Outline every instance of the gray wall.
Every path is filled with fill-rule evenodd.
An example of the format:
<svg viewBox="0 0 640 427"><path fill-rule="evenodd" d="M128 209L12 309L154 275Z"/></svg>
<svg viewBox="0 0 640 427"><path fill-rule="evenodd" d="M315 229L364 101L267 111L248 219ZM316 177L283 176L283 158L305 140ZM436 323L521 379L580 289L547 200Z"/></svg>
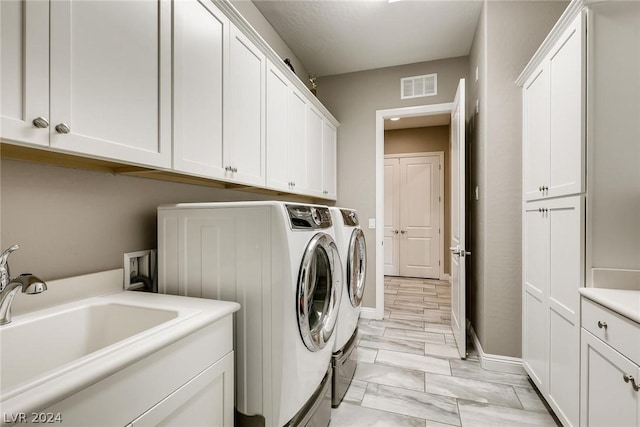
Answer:
<svg viewBox="0 0 640 427"><path fill-rule="evenodd" d="M449 250L450 240L450 208L450 168L449 164L450 160L450 125L438 126L392 130L386 130L384 133L384 154L399 154L412 153L435 152L439 151L444 153L443 167L444 181L444 193L442 197L444 202L444 226L442 244L444 253L443 266L443 270L445 274L450 274L450 258L451 254Z"/></svg>
<svg viewBox="0 0 640 427"><path fill-rule="evenodd" d="M167 203L207 201L230 201L274 199L273 196L117 175L105 172L89 171L14 160L2 159L0 185L2 200L1 210L0 247L5 248L17 242L22 248L11 256L12 276L29 271L45 280L50 280L123 267L123 253L157 247L156 209L159 204Z"/></svg>
<svg viewBox="0 0 640 427"><path fill-rule="evenodd" d="M358 210L362 222L366 225L369 218L375 218L376 195L375 188L375 159L376 137L375 132L376 110L451 102L454 98L459 79L467 77L469 68L468 57L455 58L325 77L318 79L318 98L341 123L338 130L337 153L338 198L337 205L350 207ZM438 95L430 97L400 100L400 78L430 73L438 73ZM375 230L364 228L369 261L367 268L367 282L363 303L365 307L375 307L375 261L376 257Z"/></svg>
<svg viewBox="0 0 640 427"><path fill-rule="evenodd" d="M562 1L489 1L485 3L470 57L470 75L475 76L475 67L479 66L479 82L472 81L469 88L469 112L474 111L476 98L480 101L479 114L469 123L474 130L470 138L471 195L475 186L479 187L479 201L470 201L470 235L472 255L469 268L470 316L485 353L521 357L521 265L522 259L521 214L522 153L521 148L521 90L513 83L569 3Z"/></svg>

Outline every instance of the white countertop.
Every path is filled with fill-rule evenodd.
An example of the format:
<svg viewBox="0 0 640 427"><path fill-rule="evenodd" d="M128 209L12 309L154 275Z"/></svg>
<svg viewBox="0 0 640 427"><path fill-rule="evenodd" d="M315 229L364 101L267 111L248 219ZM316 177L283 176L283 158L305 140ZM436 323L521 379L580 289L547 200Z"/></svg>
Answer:
<svg viewBox="0 0 640 427"><path fill-rule="evenodd" d="M579 291L581 295L618 313L640 324L640 291L636 290L606 289L607 288L580 288Z"/></svg>

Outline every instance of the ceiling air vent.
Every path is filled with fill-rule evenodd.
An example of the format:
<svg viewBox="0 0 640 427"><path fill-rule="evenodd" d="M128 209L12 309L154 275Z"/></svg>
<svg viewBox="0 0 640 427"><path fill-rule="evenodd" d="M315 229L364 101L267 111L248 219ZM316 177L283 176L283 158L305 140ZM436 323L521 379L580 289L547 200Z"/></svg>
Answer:
<svg viewBox="0 0 640 427"><path fill-rule="evenodd" d="M421 97L432 96L437 94L437 74L427 74L429 75L414 76L401 79L401 99L405 99Z"/></svg>

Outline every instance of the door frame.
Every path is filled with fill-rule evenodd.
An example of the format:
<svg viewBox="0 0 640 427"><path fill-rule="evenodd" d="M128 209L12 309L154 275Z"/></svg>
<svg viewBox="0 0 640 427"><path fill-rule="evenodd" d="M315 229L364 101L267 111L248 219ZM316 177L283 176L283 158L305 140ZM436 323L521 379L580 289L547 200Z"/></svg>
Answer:
<svg viewBox="0 0 640 427"><path fill-rule="evenodd" d="M384 238L384 120L393 117L410 117L441 114L451 114L453 107L453 102L400 108L376 110L376 173L375 177L376 197L376 238L375 242L376 254L376 272L375 276L376 290L376 307L372 310L363 309L361 314L363 318L372 318L381 320L384 316L384 250L383 246Z"/></svg>
<svg viewBox="0 0 640 427"><path fill-rule="evenodd" d="M444 181L444 170L445 166L444 161L444 151L434 151L432 152L420 152L410 153L388 154L383 155L383 159L425 157L437 157L439 162L439 195L440 199L439 204L439 225L440 232L438 236L438 248L440 264L438 270L438 280L446 280L448 279L444 272L444 246L445 248L444 231L445 199L444 190L445 186ZM384 220L382 224L384 234ZM384 196L382 200L384 207Z"/></svg>

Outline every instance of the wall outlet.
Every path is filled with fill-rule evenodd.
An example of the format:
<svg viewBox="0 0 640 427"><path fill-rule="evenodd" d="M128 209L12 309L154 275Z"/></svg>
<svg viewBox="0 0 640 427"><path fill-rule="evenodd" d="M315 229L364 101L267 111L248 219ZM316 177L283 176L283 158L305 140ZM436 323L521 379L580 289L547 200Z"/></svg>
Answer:
<svg viewBox="0 0 640 427"><path fill-rule="evenodd" d="M132 290L144 288L144 283L140 280L136 280L136 278L143 277L151 281L154 279L156 260L156 250L144 250L124 254L124 281L123 286L124 290Z"/></svg>

